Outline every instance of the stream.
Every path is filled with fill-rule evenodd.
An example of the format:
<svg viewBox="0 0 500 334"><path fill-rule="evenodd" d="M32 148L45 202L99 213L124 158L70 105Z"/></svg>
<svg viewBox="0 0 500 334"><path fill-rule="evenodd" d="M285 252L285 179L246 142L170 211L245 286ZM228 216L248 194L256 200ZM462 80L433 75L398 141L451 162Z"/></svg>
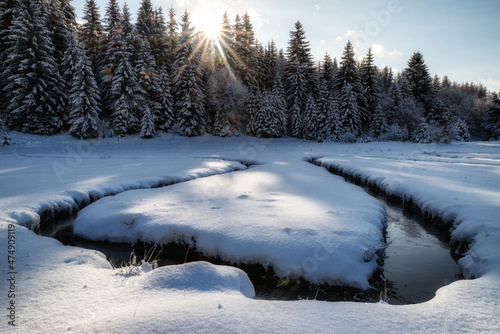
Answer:
<svg viewBox="0 0 500 334"><path fill-rule="evenodd" d="M386 201L382 194L369 192L385 206L387 215L386 245L383 262L383 273L376 272L370 282L375 289L363 291L346 287L314 286L302 280L280 281L270 272L259 265L238 265L241 269L245 270L255 286L257 298L263 299L282 300L312 299L334 301L346 300L376 302L382 297L390 304L398 305L420 303L432 299L438 289L460 278L460 268L452 255L448 237L433 226L429 226L419 214L406 212L403 205ZM67 245L96 250L104 253L114 268L130 264L132 257L130 253L134 252L139 263L145 256L148 260L157 260L159 266L178 264L186 262L203 260L218 264L228 264L220 259L207 258L185 245L168 244L162 248L145 245L133 246L126 244L117 244L97 242L76 238L73 234L73 222L76 217L69 218L49 224L39 232L43 235L52 237Z"/></svg>

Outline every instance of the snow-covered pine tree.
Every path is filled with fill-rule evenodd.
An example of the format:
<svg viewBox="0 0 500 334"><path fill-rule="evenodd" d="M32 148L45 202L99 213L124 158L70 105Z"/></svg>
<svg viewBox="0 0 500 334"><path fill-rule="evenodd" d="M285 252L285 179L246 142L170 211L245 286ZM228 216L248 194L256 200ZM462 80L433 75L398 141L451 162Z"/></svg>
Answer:
<svg viewBox="0 0 500 334"><path fill-rule="evenodd" d="M156 119L157 119L154 113L151 109L152 108L144 108L143 111L143 115L141 119L141 124L140 137L144 139L149 139L156 135Z"/></svg>
<svg viewBox="0 0 500 334"><path fill-rule="evenodd" d="M312 94L308 94L306 102L306 106L303 114L304 124L304 139L309 140L317 140L320 136L318 133L319 128L319 124L322 123L319 119L318 114L319 114L317 109L316 102Z"/></svg>
<svg viewBox="0 0 500 334"><path fill-rule="evenodd" d="M68 101L68 106L69 114L68 121L70 126L69 133L74 136L81 139L96 138L100 136L102 127L99 115L101 111L100 106L100 97L97 84L91 63L83 49L74 40L67 49L64 56L64 61L67 65L65 75L71 78L68 82L70 86Z"/></svg>
<svg viewBox="0 0 500 334"><path fill-rule="evenodd" d="M338 101L337 105L338 111L340 115L343 133L349 133L356 137L360 135L361 129L361 119L359 110L358 99L358 95L355 91L350 83L346 83L342 88L341 92L338 96Z"/></svg>
<svg viewBox="0 0 500 334"><path fill-rule="evenodd" d="M420 125L418 129L412 134L411 141L415 143L430 143L434 140L432 132L429 125L424 120Z"/></svg>
<svg viewBox="0 0 500 334"><path fill-rule="evenodd" d="M365 119L365 124L371 120L379 103L380 88L378 80L378 71L374 63L374 57L370 48L367 53L363 59L359 70L360 74L361 83L363 87L364 96L367 104L367 111L368 119Z"/></svg>
<svg viewBox="0 0 500 334"><path fill-rule="evenodd" d="M332 94L329 94L325 101L325 103L322 108L324 113L326 113L326 122L322 129L324 136L323 140L329 142L340 142L344 133L343 128L341 121L340 109L339 109L335 100L333 99Z"/></svg>
<svg viewBox="0 0 500 334"><path fill-rule="evenodd" d="M485 118L484 125L486 138L490 140L500 140L500 99L497 93L493 92L491 97L492 103L488 109L485 114Z"/></svg>
<svg viewBox="0 0 500 334"><path fill-rule="evenodd" d="M153 28L155 33L149 40L152 50L157 66L167 66L170 61L168 57L169 51L169 46L166 21L161 7L155 9L154 14L154 19Z"/></svg>
<svg viewBox="0 0 500 334"><path fill-rule="evenodd" d="M152 53L151 47L146 36L140 35L138 40L139 46L137 54L136 66L137 80L143 92L142 101L141 105L143 110L137 115L137 118L149 123L153 120L158 121L162 116L161 106L159 98L161 91L158 72L156 67L156 63ZM157 126L154 127L153 131L149 130L150 126L149 124L145 127L148 128L147 136L153 135ZM145 125L143 124L140 129L144 129ZM150 113L153 116L146 115ZM161 127L159 123L157 127ZM163 121L162 127L165 123Z"/></svg>
<svg viewBox="0 0 500 334"><path fill-rule="evenodd" d="M4 88L7 83L7 79L4 74L6 61L8 56L8 50L11 44L11 41L9 37L10 33L10 28L13 19L16 13L19 0L0 0L0 92L2 92ZM0 94L0 116L7 108L8 102L9 102L6 98L5 94Z"/></svg>
<svg viewBox="0 0 500 334"><path fill-rule="evenodd" d="M458 141L467 142L470 140L469 128L467 124L463 119L455 118L447 127L444 132L445 139L444 142Z"/></svg>
<svg viewBox="0 0 500 334"><path fill-rule="evenodd" d="M375 109L373 114L371 123L370 124L370 136L374 139L378 139L389 131L389 126L388 126L386 118L385 113L380 104L378 104Z"/></svg>
<svg viewBox="0 0 500 334"><path fill-rule="evenodd" d="M173 65L175 61L179 43L178 24L175 17L176 16L175 11L171 5L168 14L168 19L166 23L166 39L168 51L166 57L166 64L170 72L168 73L173 73L174 70Z"/></svg>
<svg viewBox="0 0 500 334"><path fill-rule="evenodd" d="M235 21L234 32L234 50L237 69L236 70L242 82L251 90L255 90L259 88L259 83L257 77L255 60L256 54L255 48L256 44L255 36L249 13L246 11L239 22L239 15Z"/></svg>
<svg viewBox="0 0 500 334"><path fill-rule="evenodd" d="M112 106L114 102L111 96L111 90L112 82L118 63L118 54L123 46L124 40L122 22L122 15L117 0L109 0L106 9L104 20L105 24L104 28L104 32L101 36L98 45L97 61L98 65L98 73L100 80L100 88L101 92L103 113L109 116L113 111Z"/></svg>
<svg viewBox="0 0 500 334"><path fill-rule="evenodd" d="M55 51L54 53L57 63L61 63L64 53L74 37L77 27L75 10L73 6L71 6L69 0L54 0L47 3L49 14L49 28L52 38Z"/></svg>
<svg viewBox="0 0 500 334"><path fill-rule="evenodd" d="M11 42L8 52L8 56L5 65L5 77L8 82L4 89L4 93L9 103L7 107L8 125L13 128L30 133L48 135L61 131L63 125L62 116L61 91L59 86L62 81L59 67L54 56L55 51L48 27L48 11L44 10L40 1L33 0L25 2L20 2L10 28L9 38Z"/></svg>
<svg viewBox="0 0 500 334"><path fill-rule="evenodd" d="M116 68L110 78L109 104L112 111L111 118L115 134L122 136L129 133L136 133L140 130L139 125L140 120L138 117L142 100L144 93L137 81L136 73L132 63L133 47L126 36L129 35L117 30L113 30L113 35L110 37L114 46L116 63Z"/></svg>
<svg viewBox="0 0 500 334"><path fill-rule="evenodd" d="M201 74L199 66L199 56L194 49L193 42L193 29L191 25L189 14L186 9L181 19L181 28L180 46L174 66L173 84L174 98L175 103L174 107L176 118L176 126L180 135L187 136L196 136L200 135L204 132L205 122L205 108L204 103L205 97L201 85Z"/></svg>
<svg viewBox="0 0 500 334"><path fill-rule="evenodd" d="M308 120L303 119L303 114L306 108L308 95L311 94L314 98L318 93L318 79L310 51L309 43L306 39L304 30L301 23L298 20L295 24L295 30L291 31L287 49L287 61L285 68L286 92L291 132L292 137L301 138L305 137L304 127Z"/></svg>
<svg viewBox="0 0 500 334"><path fill-rule="evenodd" d="M250 92L246 100L246 112L248 116L248 120L246 129L248 133L253 136L258 136L258 132L261 127L259 115L260 108L261 94L260 92Z"/></svg>
<svg viewBox="0 0 500 334"><path fill-rule="evenodd" d="M159 127L162 130L168 131L173 127L175 123L173 99L171 92L171 82L166 63L165 65L160 66L158 70L159 81L158 82L160 89L158 96L157 95L159 106L159 115L158 119Z"/></svg>
<svg viewBox="0 0 500 334"><path fill-rule="evenodd" d="M339 104L345 104L354 96L356 103L356 108L352 109L348 114L353 116L352 122L342 118L342 124L350 123L351 125L347 131L356 130L353 134L357 136L360 134L360 126L358 129L358 123L368 119L369 115L367 109L367 104L356 61L354 58L354 50L350 40L345 46L339 69L336 74L333 89L334 98L338 101ZM351 96L344 96L348 91ZM344 112L342 117L349 117ZM349 89L344 88L349 83Z"/></svg>
<svg viewBox="0 0 500 334"><path fill-rule="evenodd" d="M86 0L83 11L83 23L80 27L79 32L79 38L82 43L83 47L91 61L93 67L94 73L98 73L98 54L99 42L103 33L103 29L101 17L99 12L99 8L95 0Z"/></svg>
<svg viewBox="0 0 500 334"><path fill-rule="evenodd" d="M416 51L409 60L407 64L408 67L403 70L402 75L404 78L404 85L408 87L403 88L403 92L409 92L415 99L418 103L422 103L425 109L425 114L426 116L434 110L436 106L436 93L432 84L432 79L429 73L427 66L424 61L422 54Z"/></svg>
<svg viewBox="0 0 500 334"><path fill-rule="evenodd" d="M212 132L214 135L223 137L230 136L236 136L241 134L237 119L242 114L245 107L244 103L245 97L248 92L246 88L230 71L224 64L220 64L216 63L209 78L206 92L207 102L207 111L210 117Z"/></svg>
<svg viewBox="0 0 500 334"><path fill-rule="evenodd" d="M324 57L320 71L321 71L321 79L323 80L320 89L326 89L329 93L332 89L335 76L336 72L332 59L328 53L326 52Z"/></svg>

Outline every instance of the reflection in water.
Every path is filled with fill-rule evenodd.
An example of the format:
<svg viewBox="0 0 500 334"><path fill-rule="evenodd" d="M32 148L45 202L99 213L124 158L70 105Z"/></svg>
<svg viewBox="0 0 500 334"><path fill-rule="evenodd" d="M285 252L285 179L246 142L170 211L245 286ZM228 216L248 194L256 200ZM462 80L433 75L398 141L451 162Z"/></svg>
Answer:
<svg viewBox="0 0 500 334"><path fill-rule="evenodd" d="M384 264L384 275L388 281L389 304L421 303L432 299L439 288L449 284L459 278L460 268L450 255L450 248L449 244L436 229L426 226L420 218L404 213L402 207L384 203L386 207L388 224L387 231L387 239L386 258ZM378 197L380 202L384 201Z"/></svg>

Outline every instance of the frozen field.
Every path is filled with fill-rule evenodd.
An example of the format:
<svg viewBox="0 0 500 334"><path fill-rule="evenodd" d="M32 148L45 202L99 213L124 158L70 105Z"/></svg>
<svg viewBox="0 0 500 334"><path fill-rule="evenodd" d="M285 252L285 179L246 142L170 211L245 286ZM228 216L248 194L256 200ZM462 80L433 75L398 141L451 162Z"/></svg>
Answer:
<svg viewBox="0 0 500 334"><path fill-rule="evenodd" d="M182 332L351 332L499 332L500 298L500 143L456 143L449 145L426 145L406 143L324 144L288 139L262 140L246 137L225 139L213 137L185 138L168 135L150 140L133 137L82 142L65 135L42 137L11 133L12 146L0 148L0 224L1 294L6 297L14 287L14 296L2 299L3 318L0 328L20 332L119 332L123 333ZM377 185L390 193L409 199L430 213L455 222L451 236L454 241L468 244L470 248L460 262L466 276L480 278L455 282L440 289L433 300L422 304L398 306L344 302L330 303L315 301L269 301L253 299L254 289L246 274L239 269L202 262L150 270L148 265L130 274L112 268L101 253L62 245L54 239L39 236L29 230L39 224L40 213L61 210L77 211L82 204L111 194L81 210L75 224L75 234L98 240L162 243L172 241L194 242L201 252L236 262L272 265L282 277L304 277L313 282L341 283L364 288L369 287L368 279L376 268L377 250L383 244L384 207L359 188L304 160L316 156L325 166L334 166ZM15 252L9 253L9 240L15 240ZM154 189L147 188L170 183L178 184ZM16 328L7 323L13 314ZM249 160L257 164L247 168ZM9 264L8 255L16 259Z"/></svg>

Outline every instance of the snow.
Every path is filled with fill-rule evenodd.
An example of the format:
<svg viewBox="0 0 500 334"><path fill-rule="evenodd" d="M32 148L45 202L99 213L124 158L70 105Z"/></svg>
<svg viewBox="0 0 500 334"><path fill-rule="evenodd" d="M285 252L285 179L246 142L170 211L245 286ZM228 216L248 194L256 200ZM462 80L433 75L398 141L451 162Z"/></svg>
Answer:
<svg viewBox="0 0 500 334"><path fill-rule="evenodd" d="M272 301L253 299L253 289L245 274L239 269L202 262L129 273L112 268L100 252L62 245L51 238L39 236L20 225L16 225L16 329L7 324L7 298L2 297L0 307L3 311L0 331L25 333L60 332L88 333L93 332L272 332L276 333L333 332L365 333L410 332L418 333L467 332L500 332L500 281L499 244L500 143L454 143L450 145L423 145L407 143L339 144L309 142L291 139L258 140L253 138L176 137L166 136L143 141L136 136L82 142L65 135L42 137L10 132L12 146L0 148L0 223L1 295L7 296L7 239L9 222L29 226L38 221L41 211L65 206L77 210L77 204L88 198L119 194L101 199L80 212L81 219L104 201L110 201L109 216L118 217L123 211L116 199L145 199L151 202L136 202L129 208L144 219L137 227L145 235L131 234L132 238L161 238L169 235L149 232L173 228L160 218L167 216L154 208L153 197L158 204L173 203L181 207L170 212L183 232L197 233L197 248L201 244L209 250L242 260L251 253L274 257L266 245L275 241L277 251L294 251L296 258L311 251L306 244L322 240L307 232L332 233L326 236L343 242L337 249L347 256L360 253L364 246L356 243L379 240L381 207L370 197L323 169L306 163L303 158L322 156L324 161L348 169L396 194L410 197L431 213L455 220L454 239L472 241L471 249L460 263L474 279L457 281L440 289L431 301L417 305L394 306L383 303L369 304L347 302L333 303L314 301ZM287 249L284 238L299 232L296 249ZM201 218L188 226L180 224L181 208L189 208L185 219ZM179 180L189 182L156 189L133 190ZM235 160L261 162L247 170ZM354 272L363 272L364 262L352 261ZM268 226L259 219L268 214L277 214ZM326 212L336 210L337 214L327 221ZM239 248L229 243L237 241L246 245ZM277 265L281 263L279 258L267 259ZM213 191L212 184L219 184L220 192ZM243 216L239 226L232 220ZM259 202L259 199L276 199L272 202ZM188 206L191 198L198 205ZM354 223L345 217L357 217ZM216 235L221 243L212 242ZM65 169L54 170L54 164ZM215 217L212 226L206 222ZM328 231L328 222L335 227Z"/></svg>
<svg viewBox="0 0 500 334"><path fill-rule="evenodd" d="M314 283L347 284L365 289L369 288L368 280L377 267L377 250L383 247L383 231L384 211L383 206L359 188L334 177L304 161L291 161L281 160L252 168L247 171L210 177L159 189L130 191L98 201L82 210L74 223L74 234L91 240L130 243L139 241L156 244L166 244L170 242L181 242L190 243L194 238L198 250L207 256L220 257L224 260L239 263L258 263L272 266L278 276L295 278L304 277ZM322 187L329 182L330 187Z"/></svg>

